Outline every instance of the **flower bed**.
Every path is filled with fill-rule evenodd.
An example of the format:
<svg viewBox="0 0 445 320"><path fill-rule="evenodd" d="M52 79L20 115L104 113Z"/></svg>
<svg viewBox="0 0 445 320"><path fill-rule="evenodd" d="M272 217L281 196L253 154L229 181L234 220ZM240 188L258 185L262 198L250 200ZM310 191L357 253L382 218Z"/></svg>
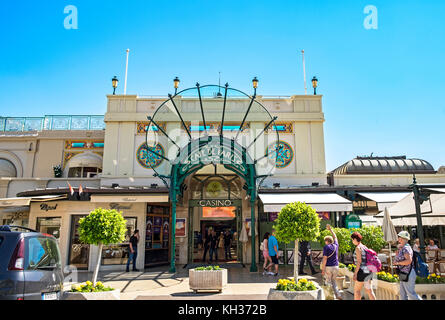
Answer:
<svg viewBox="0 0 445 320"><path fill-rule="evenodd" d="M73 285L70 291L65 292L65 300L120 300L120 290L109 287L105 287L101 282L97 282L95 286L89 280L85 284L77 285Z"/></svg>
<svg viewBox="0 0 445 320"><path fill-rule="evenodd" d="M296 283L295 279L280 279L277 284L275 288L270 289L268 297L268 300L324 300L323 290L315 284L315 283L304 278L297 281Z"/></svg>

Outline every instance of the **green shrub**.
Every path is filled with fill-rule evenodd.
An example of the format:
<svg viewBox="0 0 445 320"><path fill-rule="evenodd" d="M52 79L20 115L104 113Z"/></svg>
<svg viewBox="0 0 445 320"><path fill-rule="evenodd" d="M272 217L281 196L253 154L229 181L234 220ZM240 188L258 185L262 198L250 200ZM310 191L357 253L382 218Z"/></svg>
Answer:
<svg viewBox="0 0 445 320"><path fill-rule="evenodd" d="M222 269L218 266L208 266L204 267L205 266L201 267L198 267L193 270L200 271L211 271L220 270Z"/></svg>
<svg viewBox="0 0 445 320"><path fill-rule="evenodd" d="M378 252L387 245L386 241L384 240L384 236L381 227L368 225L366 225L361 228L354 229L350 229L351 234L356 231L360 233L363 237L362 242L365 246ZM352 239L351 241L351 246L355 251L355 248L352 244Z"/></svg>

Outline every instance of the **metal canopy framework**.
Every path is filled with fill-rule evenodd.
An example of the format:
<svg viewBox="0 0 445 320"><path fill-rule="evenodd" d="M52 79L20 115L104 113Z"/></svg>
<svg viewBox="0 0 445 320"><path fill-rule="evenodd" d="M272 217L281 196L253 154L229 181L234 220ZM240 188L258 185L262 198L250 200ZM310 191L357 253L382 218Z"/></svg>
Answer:
<svg viewBox="0 0 445 320"><path fill-rule="evenodd" d="M163 161L163 165L154 166L149 162L150 167L155 171L154 176L159 177L170 191L170 199L172 206L172 222L171 261L170 272L175 272L175 238L176 210L178 199L187 188L185 184L186 178L208 165L222 165L244 180L244 187L250 200L251 210L252 235L251 240L252 256L251 271L256 273L257 269L255 259L255 203L258 193L258 189L264 180L274 172L279 150L270 148L274 143L278 146L279 136L275 123L276 117L272 117L263 105L256 100L256 92L251 96L239 90L231 88L227 83L224 87L217 85L209 85L201 86L198 82L195 87L189 88L172 95L157 108L153 115L148 117L149 124L146 128L146 150L157 160ZM156 147L161 139L168 142L167 154L161 154ZM224 89L224 96L219 92Z"/></svg>

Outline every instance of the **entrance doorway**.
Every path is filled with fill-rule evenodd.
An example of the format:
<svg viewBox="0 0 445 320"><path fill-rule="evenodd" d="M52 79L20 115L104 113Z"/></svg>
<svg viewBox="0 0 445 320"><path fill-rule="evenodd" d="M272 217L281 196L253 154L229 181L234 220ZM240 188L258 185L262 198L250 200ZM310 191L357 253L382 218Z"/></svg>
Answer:
<svg viewBox="0 0 445 320"><path fill-rule="evenodd" d="M194 233L193 263L234 263L238 262L238 236L236 218L229 220L200 220L200 231Z"/></svg>
<svg viewBox="0 0 445 320"><path fill-rule="evenodd" d="M240 179L236 176L232 175L220 175L215 173L214 175L194 175L191 180L191 197L188 202L189 206L189 248L188 263L200 263L204 264L211 263L215 264L230 263L239 263L240 261L242 247L238 240L241 229L242 216L241 183Z"/></svg>

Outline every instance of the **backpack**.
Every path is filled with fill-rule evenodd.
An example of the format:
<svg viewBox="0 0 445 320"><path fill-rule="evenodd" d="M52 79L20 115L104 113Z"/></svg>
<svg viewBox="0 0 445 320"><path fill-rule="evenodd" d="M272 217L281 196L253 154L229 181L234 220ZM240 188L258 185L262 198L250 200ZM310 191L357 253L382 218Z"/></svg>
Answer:
<svg viewBox="0 0 445 320"><path fill-rule="evenodd" d="M370 272L378 272L381 270L382 266L382 264L375 251L364 246L363 250L364 248L366 255L366 264Z"/></svg>
<svg viewBox="0 0 445 320"><path fill-rule="evenodd" d="M423 260L421 256L418 252L414 251L413 252L413 258L415 271L417 275L418 276L422 278L427 278L429 274L429 266Z"/></svg>

